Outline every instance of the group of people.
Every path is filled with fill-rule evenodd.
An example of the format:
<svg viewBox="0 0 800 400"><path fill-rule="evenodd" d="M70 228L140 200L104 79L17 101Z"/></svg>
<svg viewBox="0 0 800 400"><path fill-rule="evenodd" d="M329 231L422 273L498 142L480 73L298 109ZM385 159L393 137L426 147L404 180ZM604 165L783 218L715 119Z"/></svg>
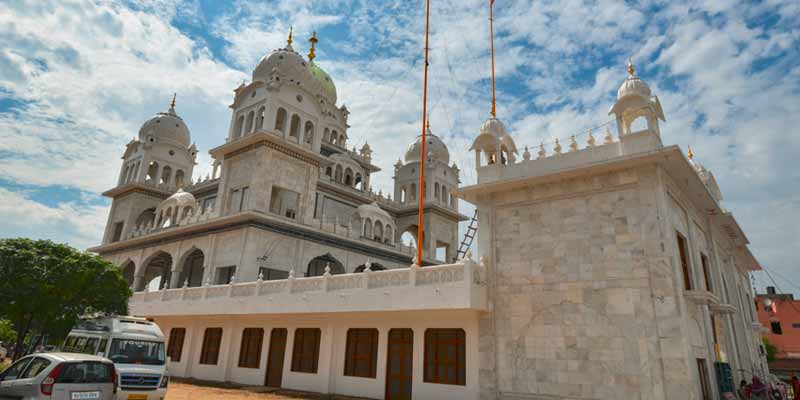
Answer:
<svg viewBox="0 0 800 400"><path fill-rule="evenodd" d="M792 389L792 393L787 393L786 388L781 385L770 385L763 383L759 377L753 377L751 384L745 380L741 380L737 395L740 400L800 400L800 380L794 373L791 378L790 383Z"/></svg>

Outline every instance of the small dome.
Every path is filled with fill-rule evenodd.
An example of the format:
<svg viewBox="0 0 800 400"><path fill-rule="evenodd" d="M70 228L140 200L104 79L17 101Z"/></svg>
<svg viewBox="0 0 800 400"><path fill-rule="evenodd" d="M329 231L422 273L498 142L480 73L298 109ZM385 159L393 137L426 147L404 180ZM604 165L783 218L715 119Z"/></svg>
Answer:
<svg viewBox="0 0 800 400"><path fill-rule="evenodd" d="M471 150L487 146L490 149L494 149L499 146L514 154L517 154L517 149L514 140L509 134L504 124L500 120L493 116L490 116L482 125L478 136L474 141L470 149Z"/></svg>
<svg viewBox="0 0 800 400"><path fill-rule="evenodd" d="M495 117L490 117L483 123L480 129L480 134L489 134L495 137L500 138L508 135L507 130L504 124L500 120Z"/></svg>
<svg viewBox="0 0 800 400"><path fill-rule="evenodd" d="M312 76L320 87L323 96L332 104L336 104L337 98L337 91L334 83L327 72L325 71L315 63L311 62L309 65L309 70Z"/></svg>
<svg viewBox="0 0 800 400"><path fill-rule="evenodd" d="M179 188L178 191L163 201L159 206L161 208L172 206L184 207L185 206L195 206L197 203L195 197L190 193L185 191L181 188Z"/></svg>
<svg viewBox="0 0 800 400"><path fill-rule="evenodd" d="M430 132L430 127L426 136L427 143L425 149L429 159L437 160L447 164L449 163L449 152L447 147L439 137ZM405 163L420 161L422 135L418 135L415 141L408 146L405 155Z"/></svg>
<svg viewBox="0 0 800 400"><path fill-rule="evenodd" d="M145 122L139 130L139 140L143 142L152 144L157 142L173 144L180 147L187 148L191 145L190 131L182 119L176 113L173 105L167 112L160 112Z"/></svg>
<svg viewBox="0 0 800 400"><path fill-rule="evenodd" d="M628 96L638 96L648 98L651 96L651 90L647 84L644 81L637 77L628 77L622 84L618 90L618 100Z"/></svg>

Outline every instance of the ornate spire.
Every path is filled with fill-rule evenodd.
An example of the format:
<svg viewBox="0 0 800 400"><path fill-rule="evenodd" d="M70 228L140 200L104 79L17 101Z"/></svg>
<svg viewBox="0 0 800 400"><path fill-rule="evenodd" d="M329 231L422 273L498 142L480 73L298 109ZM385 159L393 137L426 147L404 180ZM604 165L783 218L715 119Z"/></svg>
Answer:
<svg viewBox="0 0 800 400"><path fill-rule="evenodd" d="M176 102L176 93L174 93L173 98L171 102L171 108L175 108Z"/></svg>
<svg viewBox="0 0 800 400"><path fill-rule="evenodd" d="M690 161L693 161L694 154L691 148L691 146L688 146L687 156Z"/></svg>
<svg viewBox="0 0 800 400"><path fill-rule="evenodd" d="M311 46L309 51L308 56L309 61L313 61L315 57L315 46L318 41L316 34L316 31L314 31L312 37L308 39L311 44Z"/></svg>
<svg viewBox="0 0 800 400"><path fill-rule="evenodd" d="M628 69L629 77L632 78L633 78L635 74L635 70L631 58L629 58L628 63Z"/></svg>
<svg viewBox="0 0 800 400"><path fill-rule="evenodd" d="M290 31L288 35L287 42L287 47L291 47L291 45L293 41L293 28L294 27L290 26Z"/></svg>

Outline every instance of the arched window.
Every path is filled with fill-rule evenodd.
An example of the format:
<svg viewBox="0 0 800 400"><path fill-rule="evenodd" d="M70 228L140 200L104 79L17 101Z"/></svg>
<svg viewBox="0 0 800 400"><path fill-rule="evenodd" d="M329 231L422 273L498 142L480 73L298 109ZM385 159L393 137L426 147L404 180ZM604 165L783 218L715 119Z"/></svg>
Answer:
<svg viewBox="0 0 800 400"><path fill-rule="evenodd" d="M155 182L158 178L159 165L156 161L152 161L148 166L146 181L151 181Z"/></svg>
<svg viewBox="0 0 800 400"><path fill-rule="evenodd" d="M254 124L255 114L252 110L248 113L247 120L245 130L242 135L243 136L248 134L252 132Z"/></svg>
<svg viewBox="0 0 800 400"><path fill-rule="evenodd" d="M129 180L129 165L125 165L125 166L121 175L121 177L119 183L122 184L127 183Z"/></svg>
<svg viewBox="0 0 800 400"><path fill-rule="evenodd" d="M339 144L339 140L337 131L335 130L334 129L331 133L331 143L335 145L337 145Z"/></svg>
<svg viewBox="0 0 800 400"><path fill-rule="evenodd" d="M405 187L404 187L400 189L400 195L398 200L399 200L401 204L406 202L407 198L405 197L407 196Z"/></svg>
<svg viewBox="0 0 800 400"><path fill-rule="evenodd" d="M187 218L190 217L192 217L194 212L192 207L190 206L185 206L181 214L180 221L182 221Z"/></svg>
<svg viewBox="0 0 800 400"><path fill-rule="evenodd" d="M155 208L150 208L145 210L137 217L135 225L136 229L141 229L149 226L152 227L154 223L155 217Z"/></svg>
<svg viewBox="0 0 800 400"><path fill-rule="evenodd" d="M336 165L334 177L334 180L339 183L343 182L342 181L343 175L343 170L341 166L342 165Z"/></svg>
<svg viewBox="0 0 800 400"><path fill-rule="evenodd" d="M173 225L174 218L173 217L173 211L172 207L169 207L164 213L163 217L161 220L161 225L160 227L164 228Z"/></svg>
<svg viewBox="0 0 800 400"><path fill-rule="evenodd" d="M298 115L294 114L291 119L291 123L289 136L299 140L300 121L300 117Z"/></svg>
<svg viewBox="0 0 800 400"><path fill-rule="evenodd" d="M160 251L155 255L150 257L146 262L144 270L144 278L138 287L134 289L137 291L141 291L146 288L151 291L159 290L169 286L169 282L171 274L172 262L172 257L166 252Z"/></svg>
<svg viewBox="0 0 800 400"><path fill-rule="evenodd" d="M274 129L281 132L285 133L285 129L287 114L286 110L283 108L279 108L277 111Z"/></svg>
<svg viewBox="0 0 800 400"><path fill-rule="evenodd" d="M353 182L353 177L352 179L353 171L349 168L347 168L344 173L344 184L348 186L351 186Z"/></svg>
<svg viewBox="0 0 800 400"><path fill-rule="evenodd" d="M334 257L329 253L326 254L315 258L309 262L307 270L306 277L321 276L324 274L326 266L330 266L330 271L331 275L344 274L345 272L343 265Z"/></svg>
<svg viewBox="0 0 800 400"><path fill-rule="evenodd" d="M354 187L355 187L360 190L363 190L363 181L361 175L357 173L354 182Z"/></svg>
<svg viewBox="0 0 800 400"><path fill-rule="evenodd" d="M165 185L170 183L172 172L171 167L167 166L166 165L163 169L160 183Z"/></svg>
<svg viewBox="0 0 800 400"><path fill-rule="evenodd" d="M384 237L384 243L390 244L394 242L393 234L393 230L392 226L387 224L385 228Z"/></svg>
<svg viewBox="0 0 800 400"><path fill-rule="evenodd" d="M202 285L204 270L203 263L204 265L204 255L202 251L198 249L194 249L187 257L186 255L181 271L179 285L182 286L188 283L188 287L198 287Z"/></svg>
<svg viewBox="0 0 800 400"><path fill-rule="evenodd" d="M314 126L312 122L308 120L305 124L304 135L304 141L305 143L310 145L313 143L314 135Z"/></svg>
<svg viewBox="0 0 800 400"><path fill-rule="evenodd" d="M258 111L257 116L256 130L257 129L263 129L265 128L264 124L265 118L266 108L262 106Z"/></svg>
<svg viewBox="0 0 800 400"><path fill-rule="evenodd" d="M180 188L184 186L184 174L183 170L178 170L176 171L175 176L175 182L176 186Z"/></svg>
<svg viewBox="0 0 800 400"><path fill-rule="evenodd" d="M243 115L239 116L234 127L232 134L232 139L236 139L240 137L244 128L244 121L245 119Z"/></svg>
<svg viewBox="0 0 800 400"><path fill-rule="evenodd" d="M436 182L434 186L434 198L438 200L440 196L440 186L438 182Z"/></svg>
<svg viewBox="0 0 800 400"><path fill-rule="evenodd" d="M412 200L416 199L417 193L417 188L415 183L412 183L409 197L410 195L410 200Z"/></svg>
<svg viewBox="0 0 800 400"><path fill-rule="evenodd" d="M364 228L364 234L363 232L364 237L372 239L372 235L373 227L372 222L368 217L365 221Z"/></svg>
<svg viewBox="0 0 800 400"><path fill-rule="evenodd" d="M445 205L447 205L448 201L447 191L447 187L444 185L442 185L441 188L441 194L440 198Z"/></svg>
<svg viewBox="0 0 800 400"><path fill-rule="evenodd" d="M328 166L326 169L325 174L326 175L329 177L332 177L332 167Z"/></svg>
<svg viewBox="0 0 800 400"><path fill-rule="evenodd" d="M373 240L380 242L382 242L383 238L383 224L379 221L376 220L375 222L373 234Z"/></svg>

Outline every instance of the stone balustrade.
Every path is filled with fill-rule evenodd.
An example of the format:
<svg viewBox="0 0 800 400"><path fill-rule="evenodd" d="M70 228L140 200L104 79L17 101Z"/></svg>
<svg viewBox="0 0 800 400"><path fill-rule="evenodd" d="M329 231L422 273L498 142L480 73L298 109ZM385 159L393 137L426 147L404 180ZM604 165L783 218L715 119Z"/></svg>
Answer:
<svg viewBox="0 0 800 400"><path fill-rule="evenodd" d="M446 309L463 309L486 310L486 268L468 258L453 264L440 265L420 268L415 266L407 268L336 275L327 274L315 277L294 278L292 273L288 279L203 286L134 293L129 305L133 315L157 316L162 315L241 314L272 314L318 312L385 311Z"/></svg>
<svg viewBox="0 0 800 400"><path fill-rule="evenodd" d="M642 154L656 150L662 146L658 133L651 130L645 130L625 135L620 141L607 129L602 139L597 139L591 131L585 138L586 145L581 147L576 136L572 136L565 145L558 140L547 146L551 148L549 153L544 144L540 144L537 156L533 157L529 148L525 147L523 152L522 159L506 164L497 163L477 167L477 184L499 181L510 180L523 177L527 178L552 175L564 171L604 162L635 154Z"/></svg>

